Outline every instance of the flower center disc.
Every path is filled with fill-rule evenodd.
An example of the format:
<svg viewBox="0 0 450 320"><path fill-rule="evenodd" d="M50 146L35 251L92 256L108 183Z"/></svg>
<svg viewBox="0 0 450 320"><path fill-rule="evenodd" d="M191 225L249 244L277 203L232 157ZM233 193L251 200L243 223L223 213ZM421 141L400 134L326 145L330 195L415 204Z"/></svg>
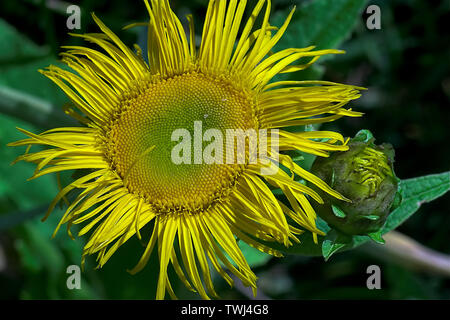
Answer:
<svg viewBox="0 0 450 320"><path fill-rule="evenodd" d="M190 73L149 85L143 92L123 102L118 117L112 122L108 143L108 150L111 163L123 180L130 192L141 195L160 212L173 212L202 210L227 193L242 169L242 164L226 164L225 158L222 164L195 163L194 146L200 140L202 150L213 141L203 141L203 134L209 129L218 129L222 133L224 143L227 129L248 129L255 128L252 98L242 90L235 88L231 82L197 73ZM190 153L190 163L176 164L173 159L173 149L182 142ZM182 129L190 134L190 139L183 139L179 136L173 141L173 132L178 129ZM199 135L198 125L201 121L201 131Z"/></svg>

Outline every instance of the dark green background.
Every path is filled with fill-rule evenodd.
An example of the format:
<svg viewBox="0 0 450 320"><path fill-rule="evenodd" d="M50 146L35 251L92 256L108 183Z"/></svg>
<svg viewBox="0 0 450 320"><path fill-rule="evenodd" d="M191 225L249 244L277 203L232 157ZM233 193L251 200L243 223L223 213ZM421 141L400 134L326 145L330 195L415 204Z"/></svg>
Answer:
<svg viewBox="0 0 450 320"><path fill-rule="evenodd" d="M396 150L396 173L401 179L448 171L450 160L449 135L450 115L450 37L449 33L450 1L400 0L382 1L338 0L296 1L274 0L271 23L278 25L293 3L300 6L279 48L314 45L344 49L348 54L320 60L319 67L295 75L296 79L316 78L368 87L368 91L351 107L366 114L362 119L342 119L323 128L342 132L345 136L352 136L363 127L371 130L380 142L392 143ZM135 265L143 249L135 238L121 248L102 270L93 271L94 259L89 259L88 268L82 276L82 290L67 290L66 285L66 266L79 263L84 239L70 240L63 230L53 241L50 236L62 212L57 210L45 224L38 220L45 214L45 206L57 192L55 177L45 177L33 182L25 182L33 171L33 165L19 164L11 168L8 164L22 151L5 147L7 143L22 137L15 129L17 125L38 132L45 128L66 125L56 109L49 118L42 118L25 110L0 115L0 218L4 218L0 227L0 298L15 299L70 299L77 298L150 299L154 297L157 272L155 261L137 276L131 276L125 271ZM407 270L394 264L368 256L363 248L335 255L327 263L321 258L290 256L283 259L267 259L253 269L259 277L259 290L273 299L450 299L450 281L441 277ZM3 0L0 6L0 89L6 87L41 98L59 108L66 102L65 96L36 70L54 62L61 45L83 43L67 35L65 11L46 6L43 1ZM136 42L144 44L144 32L140 29L121 31L122 27L131 22L147 20L145 8L141 1L79 1L82 13L82 32L99 32L88 13L93 11L130 46ZM438 251L450 254L450 199L448 195L425 206L397 230ZM198 33L201 29L207 1L171 1L174 10L180 17L193 12ZM368 4L379 4L382 15L382 30L368 30L365 25L367 15L363 11ZM383 272L382 290L369 291L366 287L366 267L377 263ZM217 279L217 290L224 299L247 298L241 292L227 288L224 281ZM178 291L181 298L196 298L181 287ZM5 22L17 30L12 33L6 29Z"/></svg>

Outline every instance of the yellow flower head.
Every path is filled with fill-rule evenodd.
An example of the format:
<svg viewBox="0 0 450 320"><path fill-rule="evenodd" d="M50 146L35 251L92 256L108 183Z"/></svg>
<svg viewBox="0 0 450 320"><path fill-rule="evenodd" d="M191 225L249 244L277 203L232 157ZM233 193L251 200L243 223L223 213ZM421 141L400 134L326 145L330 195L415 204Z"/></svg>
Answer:
<svg viewBox="0 0 450 320"><path fill-rule="evenodd" d="M347 151L346 141L339 133L325 131L305 132L285 132L286 127L330 122L344 116L361 116L344 106L360 96L358 87L320 81L271 81L276 75L305 69L323 55L341 53L337 50L314 51L314 47L286 49L275 53L271 51L287 29L293 10L279 30L269 24L271 1L259 0L247 21L242 22L247 2L213 0L209 2L200 45L196 46L193 19L188 16L190 34L186 36L183 26L171 9L167 0L145 0L148 13L148 63L143 59L141 48L130 49L93 14L94 19L103 33L75 35L97 45L100 50L79 46L67 46L62 59L73 71L67 71L53 65L41 72L57 84L74 103L66 112L85 126L52 129L38 135L22 130L29 138L10 144L14 146L29 146L26 153L18 159L38 164L34 178L51 173L82 169L84 174L60 191L51 205L47 214L71 191L78 190L76 198L70 203L54 233L64 224L68 226L83 225L77 235L90 234L82 256L96 254L100 268L122 244L135 235L141 239L140 230L149 223L153 231L141 258L131 273L135 273L144 268L154 248L159 256L160 266L156 298L164 299L166 291L175 298L167 272L171 266L185 285L205 298L211 295L216 297L211 278L212 267L232 286L233 281L223 266L256 292L256 279L237 243L237 238L264 252L277 256L282 255L265 244L276 241L287 246L299 241L296 236L308 230L315 238L322 233L315 225L316 215L309 202L308 197L320 203L322 199L314 190L296 181L299 176L340 200L344 198L322 181L296 164L284 151L297 150L326 157L329 151ZM230 140L219 138L231 132L248 134L243 138L249 146L255 141L257 153L267 155L255 162L252 153L234 146L225 150ZM272 193L273 188L280 188L290 206L278 200ZM32 145L48 146L44 151L28 152ZM263 170L276 168L269 173Z"/></svg>

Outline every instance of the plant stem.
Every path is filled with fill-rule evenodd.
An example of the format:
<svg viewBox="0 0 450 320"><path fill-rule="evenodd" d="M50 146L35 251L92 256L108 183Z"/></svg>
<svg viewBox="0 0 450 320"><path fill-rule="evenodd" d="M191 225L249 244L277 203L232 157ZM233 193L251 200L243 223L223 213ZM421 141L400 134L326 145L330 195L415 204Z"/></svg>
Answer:
<svg viewBox="0 0 450 320"><path fill-rule="evenodd" d="M391 231L383 236L386 242L385 245L381 245L370 242L361 247L362 250L371 255L389 262L392 262L414 271L424 272L445 277L450 277L450 255L443 254L426 247L409 237L401 233L395 231Z"/></svg>
<svg viewBox="0 0 450 320"><path fill-rule="evenodd" d="M57 124L60 126L78 126L79 124L75 120L64 114L64 113L61 109L57 108L50 103L44 100L39 98L8 87L0 86L0 113L15 117L30 123L41 128L50 128L53 124Z"/></svg>

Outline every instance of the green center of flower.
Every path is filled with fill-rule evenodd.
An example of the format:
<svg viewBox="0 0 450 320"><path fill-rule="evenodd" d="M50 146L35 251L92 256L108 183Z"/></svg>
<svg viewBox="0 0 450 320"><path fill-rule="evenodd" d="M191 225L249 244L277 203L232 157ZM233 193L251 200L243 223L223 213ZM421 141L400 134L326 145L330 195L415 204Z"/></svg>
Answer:
<svg viewBox="0 0 450 320"><path fill-rule="evenodd" d="M240 164L209 164L201 160L202 152L210 142L204 141L203 134L210 129L220 130L224 136L227 129L247 129L256 127L253 113L252 100L245 92L236 88L228 81L214 78L197 73L190 73L151 84L141 93L123 102L119 115L112 123L108 143L109 157L113 167L122 178L126 187L133 193L141 195L158 210L162 212L173 212L202 210L226 193L234 183L242 168Z"/></svg>

